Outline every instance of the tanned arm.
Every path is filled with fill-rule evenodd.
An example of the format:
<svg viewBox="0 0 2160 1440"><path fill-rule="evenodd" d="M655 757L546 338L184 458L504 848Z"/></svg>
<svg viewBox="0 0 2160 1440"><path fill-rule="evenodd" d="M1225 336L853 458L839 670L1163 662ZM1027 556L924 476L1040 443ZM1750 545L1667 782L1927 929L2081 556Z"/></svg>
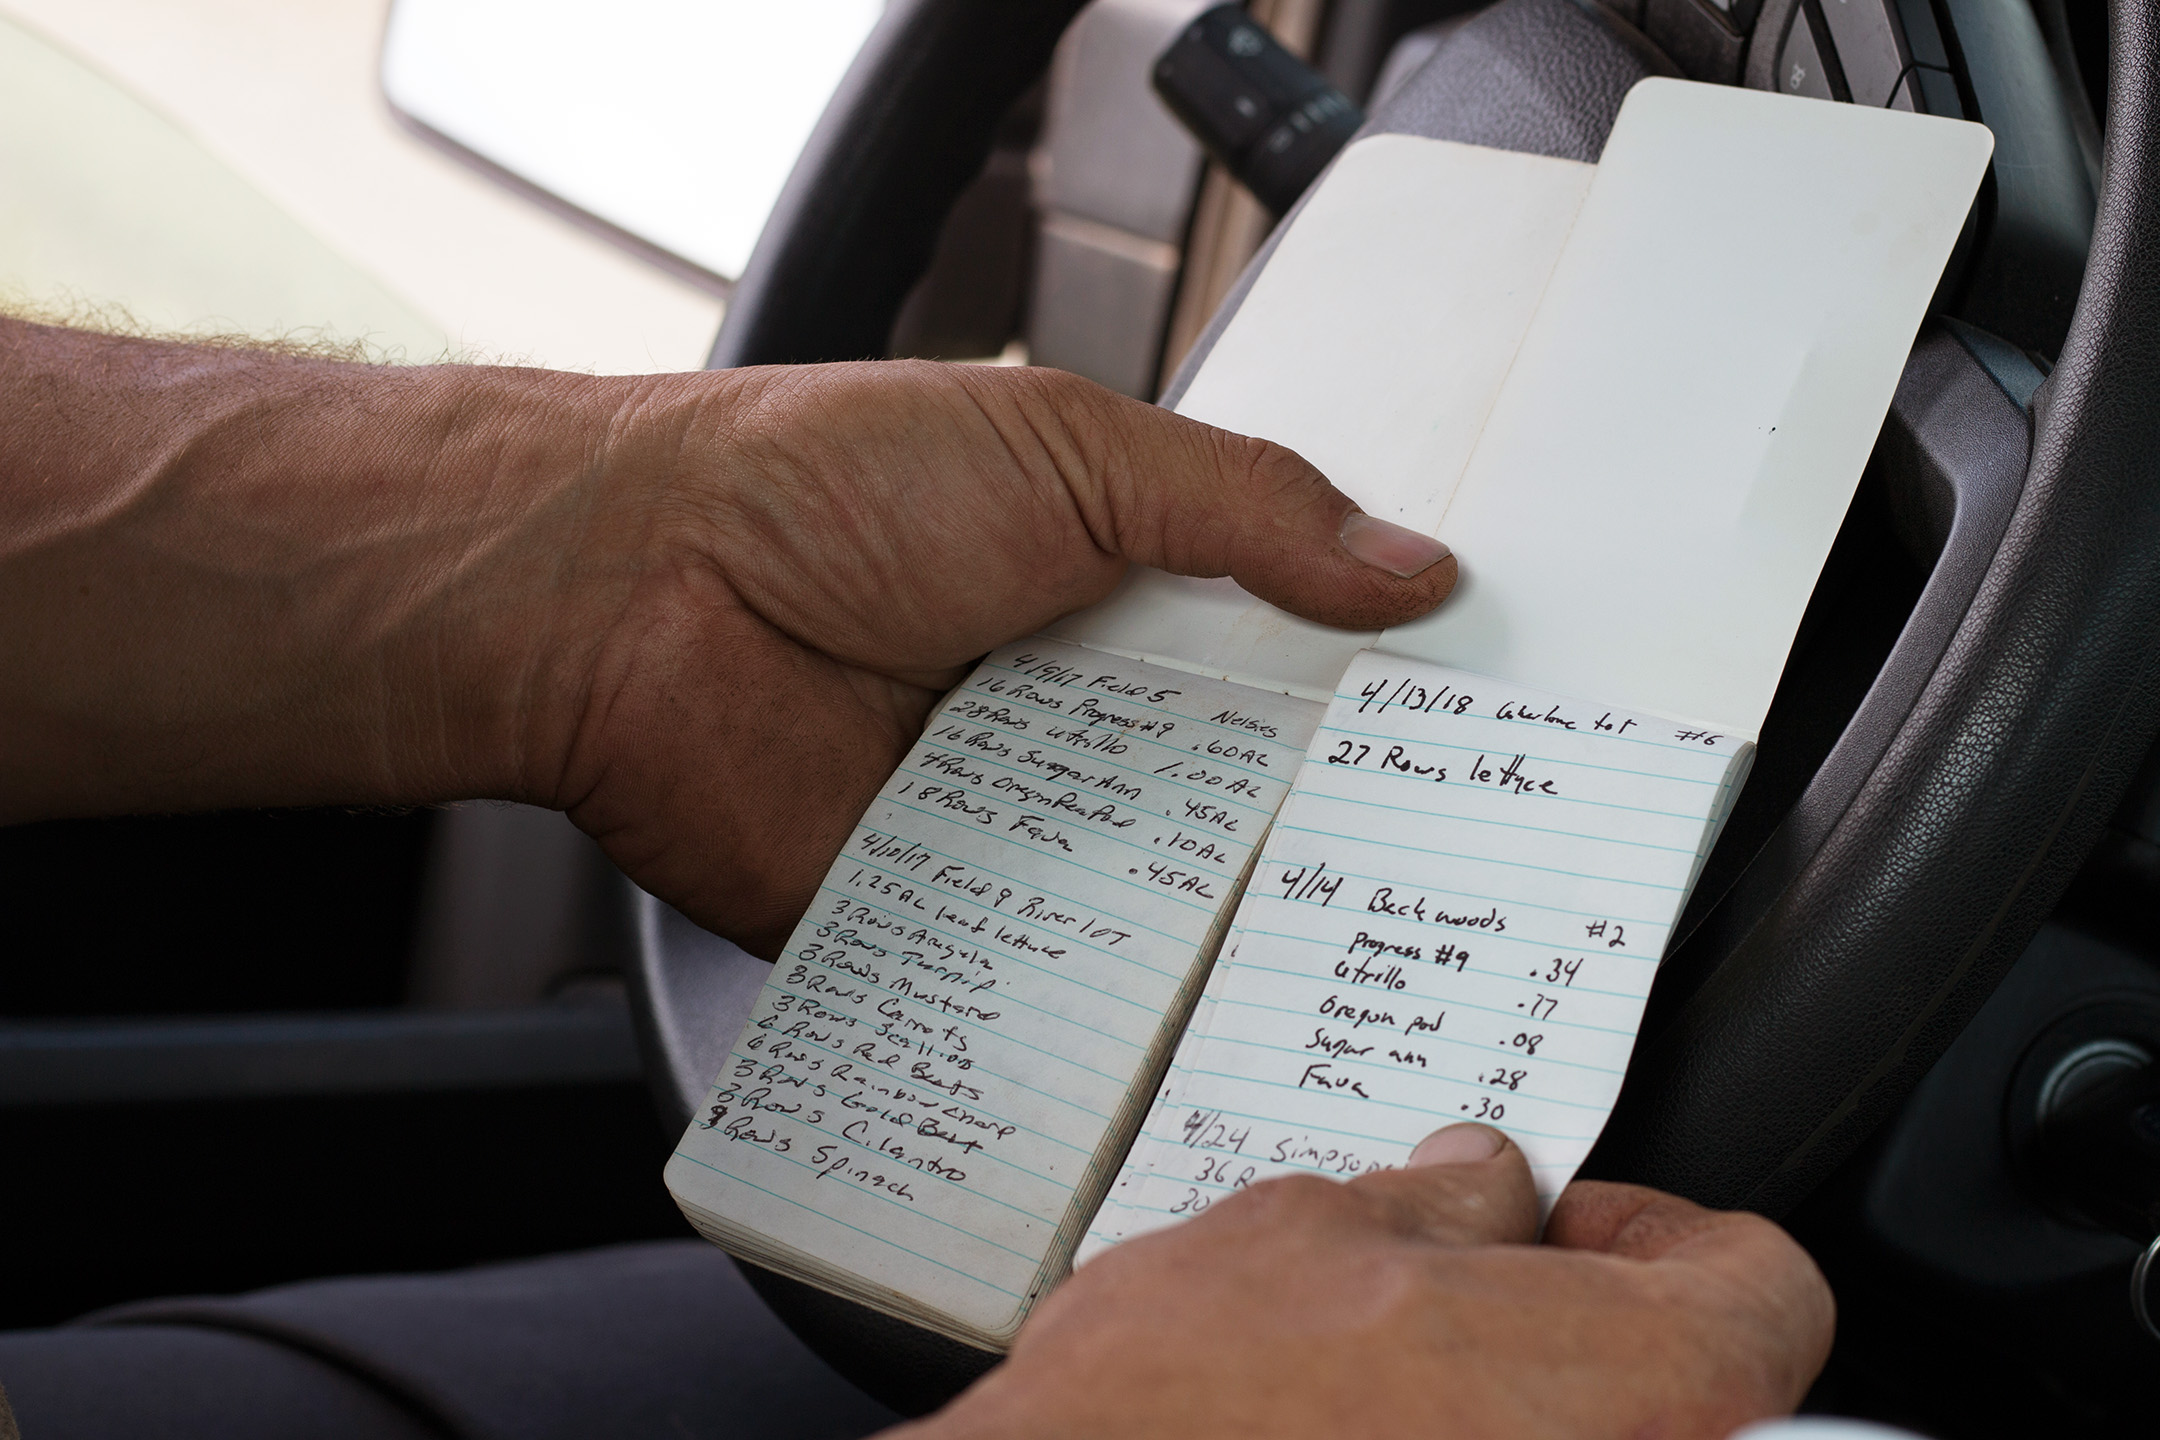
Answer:
<svg viewBox="0 0 2160 1440"><path fill-rule="evenodd" d="M1107 594L1129 559L1195 575L1234 574L1255 593L1330 624L1375 628L1429 610L1454 583L1445 546L1368 518L1292 452L1197 425L1058 372L892 363L617 378L485 366L386 367L128 339L0 320L0 648L0 819L323 803L400 805L494 796L567 809L642 884L755 949L775 948L861 810L969 659Z"/></svg>

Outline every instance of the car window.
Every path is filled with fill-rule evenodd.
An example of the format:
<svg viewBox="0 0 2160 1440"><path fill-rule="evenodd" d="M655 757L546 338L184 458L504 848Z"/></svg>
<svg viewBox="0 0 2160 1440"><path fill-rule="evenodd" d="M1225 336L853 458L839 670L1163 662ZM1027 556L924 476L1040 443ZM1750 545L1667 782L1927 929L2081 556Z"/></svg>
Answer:
<svg viewBox="0 0 2160 1440"><path fill-rule="evenodd" d="M604 5L575 0L398 0L391 13L383 55L384 93L403 115L557 199L725 281L739 275L804 141L883 8L882 0L619 0Z"/></svg>

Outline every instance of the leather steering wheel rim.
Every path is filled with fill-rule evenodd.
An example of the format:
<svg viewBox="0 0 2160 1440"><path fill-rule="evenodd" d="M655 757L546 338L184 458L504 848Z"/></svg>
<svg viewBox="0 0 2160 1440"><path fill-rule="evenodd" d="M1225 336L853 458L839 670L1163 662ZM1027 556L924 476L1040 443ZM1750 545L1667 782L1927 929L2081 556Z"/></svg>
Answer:
<svg viewBox="0 0 2160 1440"><path fill-rule="evenodd" d="M2160 15L2132 0L2111 7L2111 77L2104 168L2095 236L2070 333L2053 372L2032 400L2033 436L2021 490L1965 613L1841 813L1690 996L1645 1027L1612 1123L1592 1160L1597 1174L1661 1186L1710 1204L1783 1213L1889 1116L1969 1021L2061 897L2160 727L2160 111Z"/></svg>
<svg viewBox="0 0 2160 1440"><path fill-rule="evenodd" d="M1924 333L1878 456L1902 443L1958 490L1958 517L1933 580L1871 691L1790 815L1720 895L1700 897L1662 974L1619 1106L1585 1173L1668 1188L1704 1203L1782 1214L1885 1120L1972 1017L2060 897L2160 727L2160 69L2160 15L2136 0L2114 0L2105 159L2097 228L2069 339L2029 412L1980 337ZM715 366L853 359L877 354L954 198L987 153L995 121L1040 72L1079 0L895 0L814 136L736 292L712 359ZM698 1021L684 1006L757 977L683 988L671 978L695 928L643 896L632 993L664 1111L684 1119L710 1076L684 1041ZM1654 48L1588 0L1506 0L1491 13L1574 29L1551 70L1564 91L1588 54L1608 68L1594 98L1658 67ZM895 1344L892 1331L795 1293L781 1310L836 1364L910 1409L965 1380L966 1358L918 1354L948 1377L926 1386L847 1362L848 1338ZM1489 114L1457 95L1453 118L1388 127L1559 154L1582 140L1521 140L1536 114ZM1992 424L1977 459L1943 448L1941 432Z"/></svg>

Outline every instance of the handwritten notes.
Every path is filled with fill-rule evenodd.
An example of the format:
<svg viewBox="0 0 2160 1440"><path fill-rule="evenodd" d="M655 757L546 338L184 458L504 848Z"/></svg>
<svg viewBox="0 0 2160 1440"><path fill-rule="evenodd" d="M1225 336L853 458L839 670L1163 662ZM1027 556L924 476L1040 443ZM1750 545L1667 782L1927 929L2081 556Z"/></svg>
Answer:
<svg viewBox="0 0 2160 1440"><path fill-rule="evenodd" d="M977 1343L996 1343L1014 1331L1032 1299L1061 1272L1075 1237L1127 1145L1261 837L1296 773L1322 707L1054 642L1033 641L994 653L946 702L861 821L790 941L699 1117L668 1166L668 1185L700 1228L731 1250Z"/></svg>
<svg viewBox="0 0 2160 1440"><path fill-rule="evenodd" d="M1217 1199L1267 1177L1299 1171L1342 1177L1400 1164L1422 1136L1452 1121L1479 1120L1507 1130L1527 1152L1548 1205L1588 1152L1616 1098L1659 956L1753 750L1747 741L1369 651L1347 670L1255 870L1234 927L1133 1152L1080 1255L1200 1212Z"/></svg>
<svg viewBox="0 0 2160 1440"><path fill-rule="evenodd" d="M1177 1221L1258 1180L1296 1170L1343 1177L1398 1164L1431 1129L1465 1118L1500 1125L1523 1145L1549 1201L1590 1149L1616 1096L1660 953L1752 753L1745 740L1370 651L1354 660L1329 707L1041 639L995 653L942 705L833 865L667 1171L670 1187L698 1227L735 1253L984 1347L1000 1347L1074 1255Z"/></svg>

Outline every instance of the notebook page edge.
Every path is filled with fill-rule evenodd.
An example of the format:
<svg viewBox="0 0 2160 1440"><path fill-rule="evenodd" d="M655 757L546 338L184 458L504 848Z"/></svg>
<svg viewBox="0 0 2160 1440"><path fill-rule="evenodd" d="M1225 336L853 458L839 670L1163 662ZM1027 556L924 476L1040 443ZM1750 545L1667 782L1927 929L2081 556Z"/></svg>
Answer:
<svg viewBox="0 0 2160 1440"><path fill-rule="evenodd" d="M1615 703L1700 720L1756 739L1814 580L1858 482L1911 343L1985 167L1993 136L1968 122L1842 106L1675 80L1650 79L1630 91L1564 256L1521 346L1511 378L1450 505L1450 538L1462 556L1463 578L1448 606L1383 634L1378 648L1430 662L1519 678L1555 692L1611 694ZM1507 505L1524 492L1521 451L1546 465L1563 444L1521 439L1531 431L1563 432L1555 417L1597 412L1592 385L1613 393L1612 374L1631 375L1644 410L1670 402L1680 353L1700 346L1670 325L1641 327L1663 350L1584 378L1551 358L1601 344L1600 336L1567 335L1613 293L1657 283L1610 253L1615 243L1674 255L1673 268L1729 286L1750 286L1762 251L1806 247L1793 237L1838 229L1814 212L1833 213L1857 233L1883 219L1869 205L1903 219L1897 243L1853 243L1874 299L1838 304L1836 295L1803 295L1787 312L1811 320L1790 372L1758 384L1755 401L1771 431L1796 395L1811 403L1806 437L1838 474L1794 479L1770 461L1790 508L1795 487L1817 486L1819 516L1799 548L1815 549L1806 584L1754 623L1752 644L1721 637L1725 649L1747 652L1739 664L1691 663L1668 627L1617 644L1613 633L1576 643L1582 616L1625 609L1605 596L1593 607L1574 594L1541 605L1544 576L1528 553L1505 538L1551 513L1593 515L1595 506ZM1796 191L1808 220L1796 220L1763 195L1737 192L1731 166L1690 168L1706 134L1737 148L1756 136L1807 163L1776 169L1777 187ZM1825 357L1866 363L1865 394L1842 395ZM1854 203L1847 174L1873 166L1879 189L1862 205ZM1731 472L1753 478L1746 437L1727 436ZM1879 259L1900 245L1932 251L1925 267ZM1666 438L1718 418L1666 413ZM1588 476L1613 467L1591 452L1574 461L1570 474ZM1697 223L1676 223L1670 202L1676 192L1694 206ZM1725 341L1731 316L1696 317ZM1623 671L1665 673L1659 686L1643 687ZM1767 373L1751 354L1726 371ZM1596 280L1628 269L1629 286L1598 286ZM1760 483L1732 503L1739 512L1760 499ZM1736 216L1755 243L1734 241ZM1741 538L1746 517L1737 513L1728 534ZM1648 479L1629 493L1658 497ZM1724 552L1713 540L1690 553ZM1900 163L1913 184L1896 183Z"/></svg>
<svg viewBox="0 0 2160 1440"><path fill-rule="evenodd" d="M1596 169L1582 162L1397 134L1357 140L1332 167L1181 398L1178 413L1299 449L1368 512L1434 534L1572 232ZM1045 628L1060 639L1317 700L1371 635L1322 631L1222 581L1198 582L1136 569L1110 598ZM1435 393L1451 399L1445 433L1420 434L1413 420ZM1409 171L1409 199L1390 193L1376 168ZM1446 486L1433 486L1421 457L1438 450ZM1376 245L1404 252L1394 267L1368 253ZM1361 406L1395 416L1392 424L1356 418ZM1301 350L1304 366L1285 364L1282 355ZM1353 226L1340 211L1361 203ZM1465 343L1464 333L1481 329L1483 342Z"/></svg>

